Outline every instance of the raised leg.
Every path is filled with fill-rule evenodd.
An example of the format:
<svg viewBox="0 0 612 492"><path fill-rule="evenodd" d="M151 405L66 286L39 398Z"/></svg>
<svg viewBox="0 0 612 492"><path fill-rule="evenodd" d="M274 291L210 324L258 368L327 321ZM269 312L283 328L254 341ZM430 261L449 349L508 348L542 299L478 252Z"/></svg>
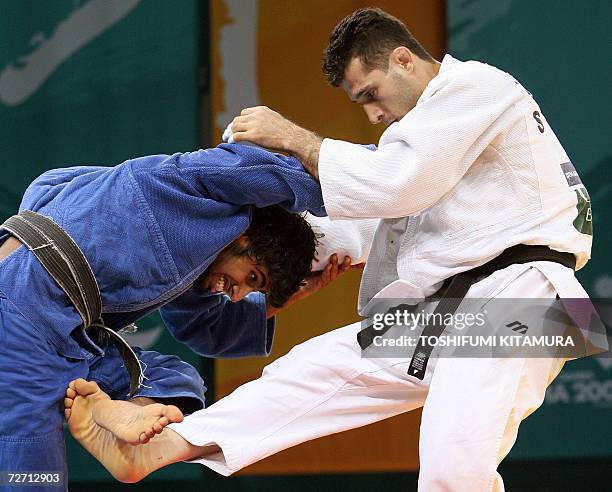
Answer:
<svg viewBox="0 0 612 492"><path fill-rule="evenodd" d="M360 324L354 324L322 335L295 347L286 355L266 367L261 377L238 388L231 394L203 410L186 417L182 423L173 424L169 427L196 446L217 445L223 452L200 457L194 461L205 465L223 475L227 475L279 451L309 440L369 424L422 406L427 392L428 379L423 382L406 375L409 359L363 359L356 338Z"/></svg>

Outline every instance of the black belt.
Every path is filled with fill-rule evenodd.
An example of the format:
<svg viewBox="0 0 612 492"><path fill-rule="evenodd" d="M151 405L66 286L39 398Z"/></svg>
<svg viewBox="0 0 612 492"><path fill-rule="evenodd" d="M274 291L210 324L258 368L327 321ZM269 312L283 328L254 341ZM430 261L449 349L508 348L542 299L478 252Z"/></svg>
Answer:
<svg viewBox="0 0 612 492"><path fill-rule="evenodd" d="M443 287L430 298L441 298L432 316L433 322L425 326L416 347L407 373L422 380L425 375L427 364L433 348L432 344L425 345L423 341L428 337L440 337L446 326L440 322L449 314L453 316L471 286L478 278L488 276L495 272L511 265L539 261L549 261L559 263L569 268L575 269L576 259L572 253L555 251L546 246L535 246L520 244L507 249L498 256L486 263L476 268L455 275L445 280ZM382 329L376 329L372 325L358 332L357 339L363 351L372 343L375 336L381 336L392 326L387 326ZM402 305L392 309L395 310L403 307L410 308L415 307Z"/></svg>
<svg viewBox="0 0 612 492"><path fill-rule="evenodd" d="M102 334L109 337L117 348L128 372L130 381L130 395L134 394L141 385L143 378L142 368L134 352L124 339L113 330L105 326L101 315L102 309L100 292L91 268L81 250L67 233L51 219L31 211L26 210L7 219L1 227L21 241L37 258L50 275L55 280L70 299L83 321L84 328L100 339Z"/></svg>

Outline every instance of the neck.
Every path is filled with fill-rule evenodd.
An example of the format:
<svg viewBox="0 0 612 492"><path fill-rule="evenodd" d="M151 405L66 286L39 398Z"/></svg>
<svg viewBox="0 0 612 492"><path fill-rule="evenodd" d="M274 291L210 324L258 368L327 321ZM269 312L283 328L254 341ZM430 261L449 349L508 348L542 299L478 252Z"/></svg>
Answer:
<svg viewBox="0 0 612 492"><path fill-rule="evenodd" d="M438 75L439 71L440 71L441 63L435 60L432 62L422 61L422 71L424 83L424 87L434 78Z"/></svg>
<svg viewBox="0 0 612 492"><path fill-rule="evenodd" d="M438 75L441 65L439 61L429 62L424 60L418 59L417 65L418 71L415 78L418 97L424 92L428 84Z"/></svg>

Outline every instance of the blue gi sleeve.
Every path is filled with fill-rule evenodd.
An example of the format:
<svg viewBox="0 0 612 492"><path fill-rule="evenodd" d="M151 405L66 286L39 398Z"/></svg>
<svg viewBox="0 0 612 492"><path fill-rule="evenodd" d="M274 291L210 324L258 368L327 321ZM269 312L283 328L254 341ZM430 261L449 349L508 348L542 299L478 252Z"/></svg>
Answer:
<svg viewBox="0 0 612 492"><path fill-rule="evenodd" d="M163 403L176 405L185 413L191 413L204 408L206 387L196 368L172 355L167 355L134 347L132 348L143 366L145 379L144 384L139 388L134 397L147 397ZM130 381L119 353L114 344L110 343L104 347L104 356L95 358L90 362L88 379L96 381L105 392L113 399L123 400L127 399L130 387Z"/></svg>
<svg viewBox="0 0 612 492"><path fill-rule="evenodd" d="M176 165L185 176L189 176L192 185L215 200L240 205L253 205L263 207L278 204L291 211L297 212L307 210L318 216L326 216L320 186L304 169L299 161L295 158L269 152L263 149L236 144L222 144L217 147L183 154L176 154Z"/></svg>
<svg viewBox="0 0 612 492"><path fill-rule="evenodd" d="M266 314L266 305L265 296L260 293L252 293L242 300L236 303L231 302L227 297L220 295L211 296L199 294L192 288L173 301L160 308L161 316L171 334L178 340L200 355L217 358L232 358L250 356L267 356L271 349L275 323L273 318L268 320Z"/></svg>

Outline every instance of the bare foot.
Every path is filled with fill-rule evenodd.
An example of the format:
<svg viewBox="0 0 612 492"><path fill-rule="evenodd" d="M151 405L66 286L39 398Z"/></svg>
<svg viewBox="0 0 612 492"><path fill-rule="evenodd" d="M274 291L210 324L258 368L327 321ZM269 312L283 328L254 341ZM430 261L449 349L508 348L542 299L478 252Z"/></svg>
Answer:
<svg viewBox="0 0 612 492"><path fill-rule="evenodd" d="M143 407L124 401L114 401L93 382L77 379L69 384L65 400L65 414L70 432L79 443L106 467L109 472L118 480L125 482L135 482L164 465L185 459L184 455L185 449L177 439L187 443L169 429L152 443L145 446L135 446L146 443L154 436L162 432L163 428L171 422L180 422L184 417L177 407L158 404L147 405Z"/></svg>
<svg viewBox="0 0 612 492"><path fill-rule="evenodd" d="M182 412L175 405L165 405L157 403L141 406L135 405L127 401L113 400L100 400L93 408L92 413L94 421L102 427L110 431L119 439L134 445L145 444L153 437L158 434L171 422L180 422L184 419Z"/></svg>

